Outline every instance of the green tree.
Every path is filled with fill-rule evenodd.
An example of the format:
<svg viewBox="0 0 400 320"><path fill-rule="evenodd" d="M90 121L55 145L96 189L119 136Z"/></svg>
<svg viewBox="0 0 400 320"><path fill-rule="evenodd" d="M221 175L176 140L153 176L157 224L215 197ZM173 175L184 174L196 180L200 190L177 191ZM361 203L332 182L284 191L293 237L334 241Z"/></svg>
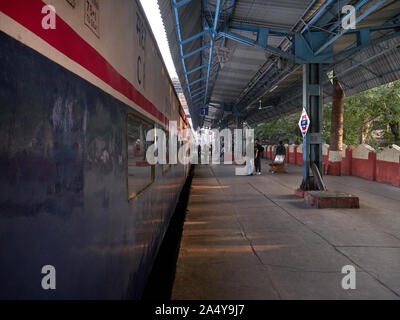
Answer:
<svg viewBox="0 0 400 320"><path fill-rule="evenodd" d="M344 98L343 137L343 143L350 145L356 145L360 143L367 143L377 148L391 144L395 143L400 146L400 80L375 88ZM296 113L263 123L258 126L255 131L265 141L269 143L275 143L280 140L293 140L297 143L302 143L302 137L298 127L298 121L300 117L300 113ZM331 119L332 109L332 102L324 104L323 111L323 138L326 143L330 144ZM377 131L382 132L383 141L375 139L373 133Z"/></svg>
<svg viewBox="0 0 400 320"><path fill-rule="evenodd" d="M354 145L362 143L368 143L375 147L380 147L380 142L373 135L374 130L382 131L385 139L384 145L395 143L399 145L400 103L400 80L392 83L386 84L345 98L344 102L343 137L343 143L350 145ZM330 144L331 107L331 103L327 103L324 107L323 122L323 136L326 142Z"/></svg>
<svg viewBox="0 0 400 320"><path fill-rule="evenodd" d="M300 116L300 112L298 112L293 114L287 115L281 118L277 118L275 119L261 124L255 128L255 135L259 137L264 141L268 143L276 143L281 140L286 142L293 141L296 143L301 143L302 139L301 133L298 127L298 123Z"/></svg>
<svg viewBox="0 0 400 320"><path fill-rule="evenodd" d="M376 88L376 92L379 97L381 105L381 112L376 122L375 126L383 129L385 134L383 135L388 145L394 143L400 146L400 80L392 83Z"/></svg>

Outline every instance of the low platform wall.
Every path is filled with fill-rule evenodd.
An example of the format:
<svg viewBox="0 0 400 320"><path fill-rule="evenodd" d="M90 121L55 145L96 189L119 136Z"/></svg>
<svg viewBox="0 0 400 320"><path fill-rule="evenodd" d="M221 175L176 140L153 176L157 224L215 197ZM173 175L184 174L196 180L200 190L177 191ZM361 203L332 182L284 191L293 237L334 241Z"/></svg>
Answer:
<svg viewBox="0 0 400 320"><path fill-rule="evenodd" d="M381 182L388 183L400 186L400 147L396 145L392 145L387 147L376 155L376 181Z"/></svg>
<svg viewBox="0 0 400 320"><path fill-rule="evenodd" d="M293 145L289 145L289 163L296 164L297 147L297 145L291 144Z"/></svg>
<svg viewBox="0 0 400 320"><path fill-rule="evenodd" d="M396 186L400 186L400 147L396 145L392 145L377 153L374 148L366 144L362 144L355 147L343 145L343 151L331 151L328 144L323 144L323 157L324 173L331 175L351 175L374 181L391 184ZM286 149L286 161L292 164L303 165L303 145L293 145L285 145ZM273 151L275 146L266 146L266 154L268 159L273 159Z"/></svg>
<svg viewBox="0 0 400 320"><path fill-rule="evenodd" d="M375 149L370 146L365 144L361 144L354 149L352 153L352 175L364 178L368 180L375 181L376 163L376 156Z"/></svg>
<svg viewBox="0 0 400 320"><path fill-rule="evenodd" d="M344 148L342 152L343 152L342 156L341 167L341 175L348 175L346 176L352 175L352 151L353 151L355 147L353 146L349 146L345 148Z"/></svg>
<svg viewBox="0 0 400 320"><path fill-rule="evenodd" d="M298 165L302 165L303 163L303 144L301 144L297 146L296 151L296 164Z"/></svg>

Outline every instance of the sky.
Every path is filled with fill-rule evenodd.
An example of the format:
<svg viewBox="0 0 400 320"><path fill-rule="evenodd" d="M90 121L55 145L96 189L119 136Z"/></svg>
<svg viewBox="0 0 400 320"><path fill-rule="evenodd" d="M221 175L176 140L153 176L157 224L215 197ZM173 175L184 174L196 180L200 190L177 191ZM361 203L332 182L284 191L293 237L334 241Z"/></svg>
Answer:
<svg viewBox="0 0 400 320"><path fill-rule="evenodd" d="M152 30L157 42L170 76L172 78L177 78L177 74L175 68L170 51L168 43L164 26L162 20L157 0L140 0L142 6L145 12L147 18L151 26ZM193 128L192 121L189 117L190 127Z"/></svg>
<svg viewBox="0 0 400 320"><path fill-rule="evenodd" d="M140 0L141 3L151 26L154 35L157 41L158 45L163 57L165 63L171 78L177 77L176 71L174 65L170 52L165 30L158 5L157 0Z"/></svg>

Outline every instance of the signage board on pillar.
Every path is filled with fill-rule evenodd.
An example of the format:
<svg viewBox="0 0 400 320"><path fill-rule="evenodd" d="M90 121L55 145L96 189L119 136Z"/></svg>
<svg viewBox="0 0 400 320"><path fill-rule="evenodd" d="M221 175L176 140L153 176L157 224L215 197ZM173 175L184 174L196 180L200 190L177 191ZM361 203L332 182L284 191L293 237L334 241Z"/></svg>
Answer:
<svg viewBox="0 0 400 320"><path fill-rule="evenodd" d="M206 108L201 108L200 111L200 115L204 116L208 115L208 107L204 107Z"/></svg>
<svg viewBox="0 0 400 320"><path fill-rule="evenodd" d="M307 113L305 109L303 108L301 116L299 122L299 126L302 134L304 138L307 133L310 124L310 120Z"/></svg>

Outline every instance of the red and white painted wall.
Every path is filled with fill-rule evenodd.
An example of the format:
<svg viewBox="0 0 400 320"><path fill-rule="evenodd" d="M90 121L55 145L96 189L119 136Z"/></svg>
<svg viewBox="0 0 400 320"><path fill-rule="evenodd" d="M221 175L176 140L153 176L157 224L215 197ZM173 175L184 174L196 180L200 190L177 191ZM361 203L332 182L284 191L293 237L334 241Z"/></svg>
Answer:
<svg viewBox="0 0 400 320"><path fill-rule="evenodd" d="M290 145L289 146L289 161L288 161L289 163L296 164L297 150L297 145L292 144Z"/></svg>
<svg viewBox="0 0 400 320"><path fill-rule="evenodd" d="M326 173L328 172L329 164L329 145L324 143L322 146L324 148L322 148L323 166L324 173Z"/></svg>
<svg viewBox="0 0 400 320"><path fill-rule="evenodd" d="M370 146L366 144L361 144L354 149L352 153L352 175L357 176L373 181L375 180L376 160L376 156L375 149Z"/></svg>
<svg viewBox="0 0 400 320"><path fill-rule="evenodd" d="M400 147L396 145L392 145L387 147L376 155L376 172L375 170L376 177L376 181L381 182L388 183L400 186Z"/></svg>
<svg viewBox="0 0 400 320"><path fill-rule="evenodd" d="M329 144L323 144L323 162L325 174L331 175L342 176L351 175L374 181L400 186L400 146L394 145L390 145L378 153L373 147L366 144L362 144L357 146L348 146L344 144L342 151L336 151L330 150ZM290 145L285 145L286 149L286 158L288 163L302 165L303 163L303 145L298 145L292 144ZM267 159L274 159L273 146L266 145L266 155Z"/></svg>
<svg viewBox="0 0 400 320"><path fill-rule="evenodd" d="M298 165L302 165L303 163L303 144L301 144L297 146L296 151L296 164Z"/></svg>

